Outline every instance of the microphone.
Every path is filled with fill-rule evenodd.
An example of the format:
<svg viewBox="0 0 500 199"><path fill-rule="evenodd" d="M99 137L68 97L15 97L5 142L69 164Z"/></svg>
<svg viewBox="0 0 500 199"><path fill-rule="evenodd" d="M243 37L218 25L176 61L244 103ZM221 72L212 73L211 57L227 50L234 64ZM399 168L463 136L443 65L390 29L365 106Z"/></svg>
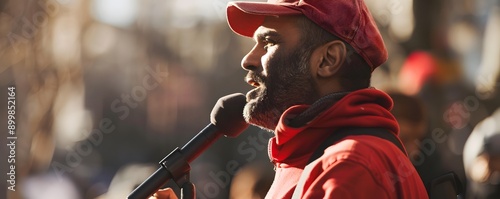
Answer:
<svg viewBox="0 0 500 199"><path fill-rule="evenodd" d="M242 133L249 125L243 118L243 109L246 103L246 99L244 95L240 93L230 94L219 99L213 109L210 115L211 124L209 124L180 149L178 147L174 150L162 160L159 163L161 167L133 191L127 198L130 199L143 199L147 198L153 194L170 179L179 180L190 171L189 163L195 159L219 138L223 135L227 137L236 137Z"/></svg>

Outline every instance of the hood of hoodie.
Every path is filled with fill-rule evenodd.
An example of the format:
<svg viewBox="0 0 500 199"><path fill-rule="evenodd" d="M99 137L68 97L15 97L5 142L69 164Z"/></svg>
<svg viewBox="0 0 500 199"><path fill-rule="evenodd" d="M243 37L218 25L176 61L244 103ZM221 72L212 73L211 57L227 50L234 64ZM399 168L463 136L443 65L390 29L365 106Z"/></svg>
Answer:
<svg viewBox="0 0 500 199"><path fill-rule="evenodd" d="M300 105L292 106L283 113L275 130L275 137L271 138L269 144L269 154L271 161L283 167L296 167L303 168L307 163L311 155L316 149L330 134L335 132L338 128L353 127L375 127L386 128L397 136L399 132L399 127L397 121L390 112L393 105L392 99L385 93L379 90L372 88L368 88L355 91L348 94L322 111L313 119L305 125L298 127L293 127L289 125L290 121L305 111L311 108L311 105Z"/></svg>

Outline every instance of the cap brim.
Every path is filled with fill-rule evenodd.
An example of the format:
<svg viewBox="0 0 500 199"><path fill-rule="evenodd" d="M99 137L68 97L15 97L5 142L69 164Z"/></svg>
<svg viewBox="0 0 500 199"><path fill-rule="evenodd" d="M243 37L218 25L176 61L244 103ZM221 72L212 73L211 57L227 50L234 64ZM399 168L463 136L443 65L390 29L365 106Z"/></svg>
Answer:
<svg viewBox="0 0 500 199"><path fill-rule="evenodd" d="M294 4L286 3L273 4L262 2L229 2L227 9L227 20L230 27L234 32L240 35L248 37L252 37L256 29L263 23L266 16L294 15L302 14L300 10L293 9Z"/></svg>

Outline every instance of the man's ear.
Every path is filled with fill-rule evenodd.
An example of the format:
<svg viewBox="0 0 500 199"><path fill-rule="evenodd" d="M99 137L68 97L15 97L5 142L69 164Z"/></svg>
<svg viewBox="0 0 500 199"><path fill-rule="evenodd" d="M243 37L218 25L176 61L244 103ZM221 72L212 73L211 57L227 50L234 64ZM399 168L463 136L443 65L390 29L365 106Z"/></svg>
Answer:
<svg viewBox="0 0 500 199"><path fill-rule="evenodd" d="M320 77L330 77L337 73L342 66L346 58L347 52L346 46L343 41L337 40L329 42L320 47L319 55L319 66L317 69L317 75Z"/></svg>

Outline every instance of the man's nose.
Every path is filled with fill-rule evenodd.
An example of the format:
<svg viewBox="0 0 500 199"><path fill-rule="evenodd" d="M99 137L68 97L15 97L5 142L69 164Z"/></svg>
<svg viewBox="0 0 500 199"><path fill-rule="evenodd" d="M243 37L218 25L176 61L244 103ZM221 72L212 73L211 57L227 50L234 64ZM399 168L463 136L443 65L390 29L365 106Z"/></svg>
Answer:
<svg viewBox="0 0 500 199"><path fill-rule="evenodd" d="M242 68L248 71L253 71L259 69L257 68L261 68L261 58L263 54L263 52L257 48L257 45L255 45L244 57L241 62Z"/></svg>

